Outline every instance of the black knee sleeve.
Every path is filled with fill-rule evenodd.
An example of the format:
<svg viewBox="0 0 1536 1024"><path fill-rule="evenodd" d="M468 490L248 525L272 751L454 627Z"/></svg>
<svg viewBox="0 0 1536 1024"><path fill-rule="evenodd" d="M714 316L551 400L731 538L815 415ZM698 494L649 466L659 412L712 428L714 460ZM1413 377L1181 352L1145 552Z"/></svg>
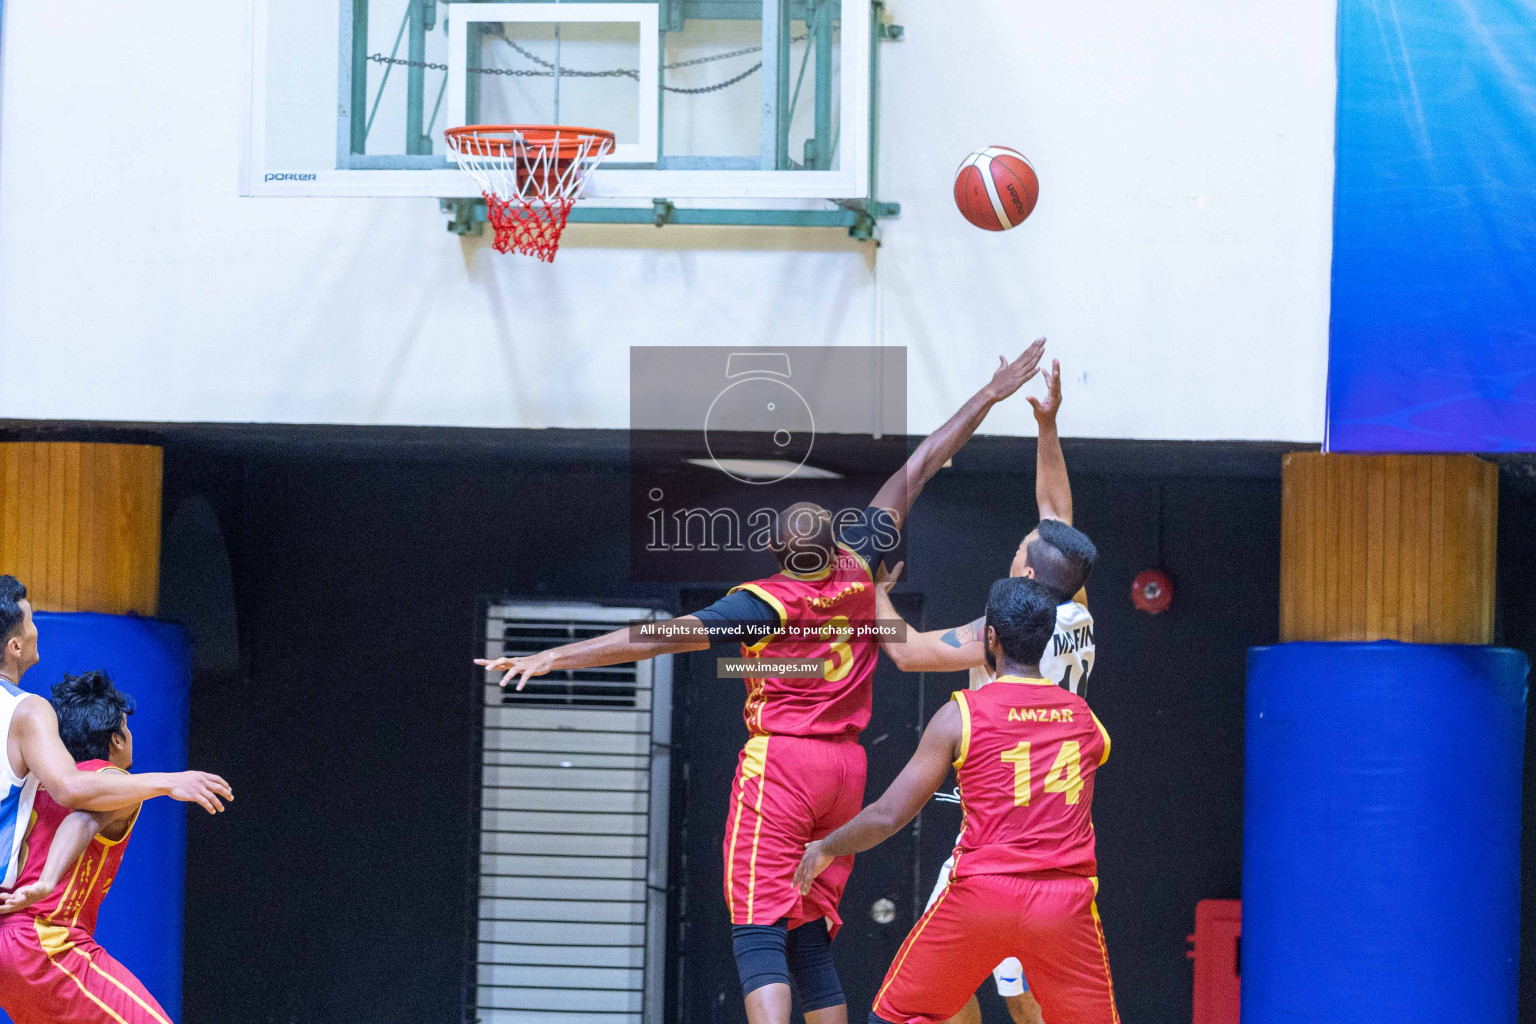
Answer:
<svg viewBox="0 0 1536 1024"><path fill-rule="evenodd" d="M825 920L816 920L789 931L787 942L787 958L789 967L803 1011L809 1012L843 1004L845 997L833 960L831 941Z"/></svg>
<svg viewBox="0 0 1536 1024"><path fill-rule="evenodd" d="M787 924L782 920L773 925L737 925L732 928L733 949L744 996L768 984L779 983L790 984L790 976L786 954L787 938Z"/></svg>

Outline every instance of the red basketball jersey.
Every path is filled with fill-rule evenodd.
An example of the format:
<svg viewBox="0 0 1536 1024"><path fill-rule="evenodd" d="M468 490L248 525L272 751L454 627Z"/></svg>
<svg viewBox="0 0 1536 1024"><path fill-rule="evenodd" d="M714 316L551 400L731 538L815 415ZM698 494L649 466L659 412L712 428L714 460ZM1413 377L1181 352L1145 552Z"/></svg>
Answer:
<svg viewBox="0 0 1536 1024"><path fill-rule="evenodd" d="M100 906L110 888L121 863L132 831L132 825L120 840L112 841L98 835L64 876L64 880L55 891L23 911L47 925L78 928L88 934L93 934ZM35 800L17 887L28 885L41 878L54 835L70 811L39 789ZM92 760L78 763L77 767L83 771L122 770L105 760Z"/></svg>
<svg viewBox="0 0 1536 1024"><path fill-rule="evenodd" d="M854 636L858 627L868 628L876 616L872 574L862 558L842 545L830 569L811 577L784 572L734 589L753 592L778 612L780 631L753 645L741 645L744 659L824 659L824 678L763 676L748 678L744 717L751 735L833 736L858 734L868 723L871 714L872 678L878 657L878 641Z"/></svg>
<svg viewBox="0 0 1536 1024"><path fill-rule="evenodd" d="M1091 809L1096 769L1108 759L1110 738L1084 700L1048 680L1003 676L979 690L955 692L962 716L962 743L955 765L962 800L963 826L951 878L957 879L977 874L1014 874L1058 870L1091 877L1097 873Z"/></svg>

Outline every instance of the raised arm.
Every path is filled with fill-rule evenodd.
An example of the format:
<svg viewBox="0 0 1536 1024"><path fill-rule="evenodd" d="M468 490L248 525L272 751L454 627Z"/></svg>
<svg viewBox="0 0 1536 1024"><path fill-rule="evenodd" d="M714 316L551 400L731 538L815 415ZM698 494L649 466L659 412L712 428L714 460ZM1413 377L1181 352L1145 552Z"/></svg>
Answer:
<svg viewBox="0 0 1536 1024"><path fill-rule="evenodd" d="M909 627L900 631L902 639L881 639L881 648L899 669L906 672L938 672L961 671L984 664L983 619L978 619L971 623L946 630L914 632ZM907 624L890 600L889 591L901 573L904 563L899 563L888 574L882 564L877 575L875 591L877 621Z"/></svg>
<svg viewBox="0 0 1536 1024"><path fill-rule="evenodd" d="M1051 368L1043 373L1047 386L1047 394L1042 400L1029 395L1038 427L1036 489L1037 505L1040 519L1054 519L1072 526L1073 509L1071 490L1066 466L1055 419L1062 401L1059 362L1053 359Z"/></svg>
<svg viewBox="0 0 1536 1024"><path fill-rule="evenodd" d="M630 626L603 635L549 649L535 654L491 659L474 659L476 664L491 670L505 672L500 684L504 688L515 676L519 677L516 689L522 690L530 677L541 676L552 671L590 668L639 661L663 655L708 649L710 645L703 622L693 615L663 621L668 629L675 630L679 638L669 639L662 637L637 641L633 639Z"/></svg>
<svg viewBox="0 0 1536 1024"><path fill-rule="evenodd" d="M923 441L902 467L883 486L871 502L871 506L889 510L894 520L891 526L900 531L916 499L926 484L969 440L994 405L1012 395L1036 373L1046 339L1039 338L1011 363L1000 356L1000 366L991 380L974 395L942 426Z"/></svg>
<svg viewBox="0 0 1536 1024"><path fill-rule="evenodd" d="M803 894L808 893L812 882L836 857L860 853L877 845L897 832L912 820L943 783L957 754L962 732L961 716L958 708L952 700L936 713L925 731L917 751L885 792L850 821L823 839L809 843L794 876L794 882Z"/></svg>
<svg viewBox="0 0 1536 1024"><path fill-rule="evenodd" d="M743 630L769 635L784 627L777 609L743 586L692 615L646 623L655 632L637 640L633 627L625 627L607 634L529 655L474 660L476 664L505 674L499 684L504 687L516 676L520 676L516 690L522 690L530 677L543 675L551 671L580 669L633 662L659 656L707 649L713 641Z"/></svg>
<svg viewBox="0 0 1536 1024"><path fill-rule="evenodd" d="M96 836L106 830L119 828L131 821L137 807L114 812L72 812L60 824L52 840L42 874L36 882L17 889L6 895L0 903L0 915L18 912L48 896L61 884L64 874L87 849Z"/></svg>
<svg viewBox="0 0 1536 1024"><path fill-rule="evenodd" d="M57 716L49 702L35 695L20 702L12 721L20 742L20 752L25 770L35 775L54 800L71 810L114 811L128 809L156 796L169 796L179 801L197 803L211 814L224 811L224 802L233 800L231 787L221 777L203 772L154 773L90 772L80 771L59 737Z"/></svg>

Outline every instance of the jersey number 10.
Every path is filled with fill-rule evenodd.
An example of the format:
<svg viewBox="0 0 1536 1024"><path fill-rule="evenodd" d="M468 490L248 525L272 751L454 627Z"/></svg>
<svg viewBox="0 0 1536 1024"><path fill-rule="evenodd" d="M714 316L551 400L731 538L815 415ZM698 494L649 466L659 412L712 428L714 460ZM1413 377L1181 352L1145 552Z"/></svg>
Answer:
<svg viewBox="0 0 1536 1024"><path fill-rule="evenodd" d="M1067 804L1075 805L1079 800L1083 786L1080 765L1080 741L1072 740L1063 743L1043 783L1043 793L1063 793ZM1014 806L1029 806L1031 797L1031 744L1025 740L1001 754L1001 760L1014 766Z"/></svg>

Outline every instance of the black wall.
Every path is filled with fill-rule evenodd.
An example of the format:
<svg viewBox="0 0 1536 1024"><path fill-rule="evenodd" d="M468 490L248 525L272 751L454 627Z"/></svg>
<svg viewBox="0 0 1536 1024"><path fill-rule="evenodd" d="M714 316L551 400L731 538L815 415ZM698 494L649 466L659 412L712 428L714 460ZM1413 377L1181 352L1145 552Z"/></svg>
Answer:
<svg viewBox="0 0 1536 1024"><path fill-rule="evenodd" d="M1512 462L1505 465L1500 475L1497 633L1500 644L1521 649L1536 663L1536 462ZM1536 920L1536 824L1528 812L1522 820L1522 940L1532 932L1524 926ZM1536 942L1522 941L1520 979L1520 1021L1536 1020ZM1536 718L1528 713L1524 786L1526 809L1536 805Z"/></svg>
<svg viewBox="0 0 1536 1024"><path fill-rule="evenodd" d="M458 1021L473 908L467 887L475 839L470 764L478 721L473 657L482 598L533 595L648 603L684 612L711 590L628 582L625 472L612 444L553 452L504 440L484 447L294 430L243 439L228 434L167 436L166 518L195 495L213 508L227 542L239 630L237 671L200 670L193 701L192 762L230 777L239 794L232 814L190 820L185 1012L187 1022ZM1115 753L1096 790L1103 914L1122 1011L1128 1020L1189 1020L1191 977L1184 950L1197 899L1239 895L1244 651L1275 638L1279 539L1278 451L1188 446L1129 461L1113 447L1070 447L1078 521L1100 544L1101 561L1089 589L1100 653L1089 697L1114 737ZM674 953L687 963L670 1003L688 1024L743 1020L719 889L719 832L731 768L743 738L739 693L684 662L678 676ZM982 441L925 490L910 530L905 606L932 628L970 620L1034 516L1031 442ZM851 998L867 999L931 885L958 826L958 808L935 803L910 835L864 857L850 890L839 953ZM922 724L964 677L904 676L882 669L869 797L903 762ZM1138 570L1162 564L1177 576L1173 610L1154 618L1132 611L1128 583ZM209 587L202 568L168 550L164 600L191 619ZM882 894L896 899L898 920L883 928L871 924L868 904ZM852 479L837 487L867 499L879 482ZM983 991L989 1021L1007 1020L1000 1001Z"/></svg>
<svg viewBox="0 0 1536 1024"><path fill-rule="evenodd" d="M478 717L474 649L484 597L545 595L689 610L719 589L629 583L624 438L599 432L246 427L54 428L10 425L6 439L143 440L166 446L162 612L188 622L199 644L192 709L191 762L231 778L239 798L226 816L189 815L185 1019L188 1024L297 1024L301 1021L459 1022L469 977L476 819L472 775ZM1102 558L1089 588L1100 654L1088 697L1114 737L1114 755L1095 788L1103 915L1122 1012L1127 1020L1189 1021L1191 974L1184 952L1196 900L1240 895L1243 691L1245 649L1276 639L1280 446L1068 441L1079 524L1098 541ZM719 889L719 838L727 784L742 738L739 692L682 658L676 678L671 1010L688 1024L742 1021ZM903 608L929 628L969 621L1033 520L1032 441L980 439L925 491L912 522ZM837 952L852 1000L866 998L932 883L959 821L957 808L932 804L909 834L862 858L843 908L848 925ZM1507 460L1501 473L1499 640L1536 655L1536 463ZM903 676L881 667L870 796L898 766L920 727L963 677ZM1128 583L1138 570L1160 564L1176 576L1174 607L1156 618L1132 611ZM1536 953L1522 955L1521 1018L1536 1017ZM898 919L884 929L869 922L869 902L880 894L897 900ZM989 1024L1008 1019L988 984L981 995ZM864 497L878 482L850 479L836 489ZM1527 792L1536 792L1536 768L1527 762ZM1523 897L1536 912L1536 876Z"/></svg>

